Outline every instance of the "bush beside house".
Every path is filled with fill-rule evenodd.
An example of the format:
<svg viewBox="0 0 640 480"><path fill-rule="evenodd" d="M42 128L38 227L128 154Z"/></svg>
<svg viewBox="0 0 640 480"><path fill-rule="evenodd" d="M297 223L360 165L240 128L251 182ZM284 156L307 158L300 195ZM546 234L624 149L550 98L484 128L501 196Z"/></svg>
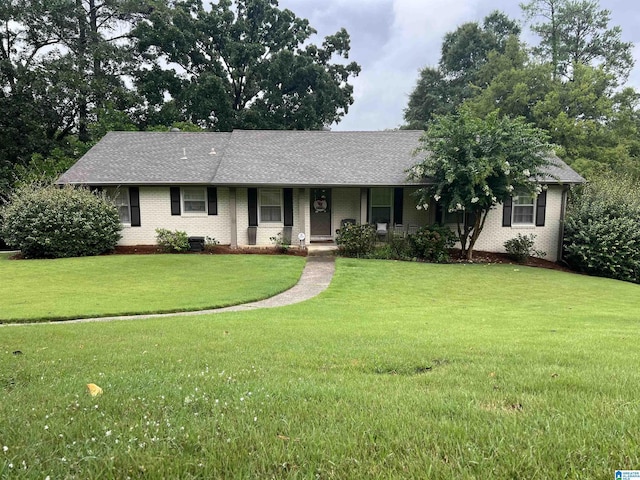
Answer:
<svg viewBox="0 0 640 480"><path fill-rule="evenodd" d="M120 237L121 225L117 208L105 195L96 195L85 189L69 186L61 188L54 186L42 186L36 184L23 187L14 191L0 211L0 235L10 247L20 249L24 258L53 258L97 255L114 249Z"/></svg>
<svg viewBox="0 0 640 480"><path fill-rule="evenodd" d="M627 178L600 178L583 187L573 195L567 214L564 241L564 259L572 269L593 275L640 283L640 185Z"/></svg>

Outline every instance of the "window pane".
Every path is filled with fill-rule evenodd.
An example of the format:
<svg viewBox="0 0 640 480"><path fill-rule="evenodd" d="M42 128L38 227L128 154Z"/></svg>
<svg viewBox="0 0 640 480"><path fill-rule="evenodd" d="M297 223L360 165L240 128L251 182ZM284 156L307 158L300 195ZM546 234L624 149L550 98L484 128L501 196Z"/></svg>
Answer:
<svg viewBox="0 0 640 480"><path fill-rule="evenodd" d="M533 224L534 220L534 209L532 205L523 206L519 205L514 205L513 210L513 224Z"/></svg>
<svg viewBox="0 0 640 480"><path fill-rule="evenodd" d="M185 201L189 200L190 202L191 200L198 201L204 201L205 199L204 189L184 189L184 194L183 192L184 199Z"/></svg>
<svg viewBox="0 0 640 480"><path fill-rule="evenodd" d="M534 201L533 196L525 194L521 195L517 195L513 200L514 205L533 205Z"/></svg>
<svg viewBox="0 0 640 480"><path fill-rule="evenodd" d="M187 212L204 212L206 211L206 207L205 202L201 201L185 201L184 204L184 211Z"/></svg>
<svg viewBox="0 0 640 480"><path fill-rule="evenodd" d="M108 196L112 199L118 210L120 222L126 224L131 222L130 217L129 195L128 188L120 188L116 189L107 189L106 192Z"/></svg>
<svg viewBox="0 0 640 480"><path fill-rule="evenodd" d="M121 223L131 223L130 216L130 210L128 205L123 205L125 206L119 206L118 208L119 214L119 218Z"/></svg>
<svg viewBox="0 0 640 480"><path fill-rule="evenodd" d="M371 207L371 220L373 224L380 223L385 223L390 224L391 214L391 207Z"/></svg>
<svg viewBox="0 0 640 480"><path fill-rule="evenodd" d="M371 206L391 206L392 202L392 189L388 188L371 188Z"/></svg>
<svg viewBox="0 0 640 480"><path fill-rule="evenodd" d="M183 197L184 211L194 213L201 213L206 212L206 196L204 188L183 188L182 193Z"/></svg>
<svg viewBox="0 0 640 480"><path fill-rule="evenodd" d="M518 194L513 197L513 224L534 224L534 196L526 192L518 192Z"/></svg>
<svg viewBox="0 0 640 480"><path fill-rule="evenodd" d="M260 221L267 222L279 222L282 220L281 191L280 189L260 189Z"/></svg>
<svg viewBox="0 0 640 480"><path fill-rule="evenodd" d="M261 190L261 205L278 206L280 205L280 190Z"/></svg>
<svg viewBox="0 0 640 480"><path fill-rule="evenodd" d="M281 221L281 208L278 206L261 206L261 221L270 222L276 222Z"/></svg>

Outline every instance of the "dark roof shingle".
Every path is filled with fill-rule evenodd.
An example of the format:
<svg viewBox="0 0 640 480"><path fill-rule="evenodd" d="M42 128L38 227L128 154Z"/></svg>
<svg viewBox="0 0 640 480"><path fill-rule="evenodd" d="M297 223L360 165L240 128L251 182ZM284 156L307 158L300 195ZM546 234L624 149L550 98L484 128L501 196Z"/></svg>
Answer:
<svg viewBox="0 0 640 480"><path fill-rule="evenodd" d="M417 160L413 153L423 132L410 130L362 132L236 130L232 132L213 133L209 132L110 132L59 179L58 183L101 185L174 184L256 185L309 186L374 186L409 185L406 172ZM548 182L581 183L584 179L556 157L557 167L550 168Z"/></svg>

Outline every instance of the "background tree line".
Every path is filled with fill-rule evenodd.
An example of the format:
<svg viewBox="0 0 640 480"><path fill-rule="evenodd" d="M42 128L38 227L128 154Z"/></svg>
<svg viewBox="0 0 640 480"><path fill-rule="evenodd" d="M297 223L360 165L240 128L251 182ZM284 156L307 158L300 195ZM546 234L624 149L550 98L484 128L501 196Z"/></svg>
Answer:
<svg viewBox="0 0 640 480"><path fill-rule="evenodd" d="M496 111L499 116L520 117L547 132L559 155L576 170L588 178L605 173L616 172L638 177L640 173L640 158L638 92L625 84L633 65L632 44L622 41L620 28L609 26L611 11L600 9L597 0L532 0L521 5L523 20L540 41L535 46L523 43L521 23L499 12L492 13L481 22L465 23L444 37L438 66L423 68L404 113L407 128L427 129L437 116L455 112L462 108L479 118L484 118Z"/></svg>
<svg viewBox="0 0 640 480"><path fill-rule="evenodd" d="M354 100L349 80L361 70L355 62L347 62L351 41L345 29L325 38L320 46L307 41L316 30L289 10L278 8L277 0L221 0L205 7L203 0L5 0L0 3L0 183L0 196L6 195L17 181L48 174L54 176L67 168L109 130L163 130L176 125L184 129L230 130L234 128L317 129L341 120Z"/></svg>

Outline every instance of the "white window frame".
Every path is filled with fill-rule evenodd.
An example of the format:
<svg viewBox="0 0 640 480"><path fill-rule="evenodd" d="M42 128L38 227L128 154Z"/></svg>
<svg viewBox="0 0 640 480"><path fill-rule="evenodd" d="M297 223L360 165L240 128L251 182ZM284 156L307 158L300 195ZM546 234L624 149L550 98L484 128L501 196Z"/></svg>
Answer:
<svg viewBox="0 0 640 480"><path fill-rule="evenodd" d="M208 201L206 187L181 187L181 193L182 213L185 215L197 216L198 215L207 215L207 211L208 207L207 202ZM202 203L204 209L200 210L193 210L187 207L188 202L191 203ZM193 199L187 198L189 192L199 192L202 196L202 200L198 199Z"/></svg>
<svg viewBox="0 0 640 480"><path fill-rule="evenodd" d="M262 188L258 190L258 201L259 223L279 224L283 224L283 190L276 188ZM272 208L272 209L279 208L279 219L275 220L263 218L263 207ZM279 200L279 204L270 204L264 203L263 194L267 193L272 194L277 194Z"/></svg>
<svg viewBox="0 0 640 480"><path fill-rule="evenodd" d="M118 213L120 221L123 225L131 225L131 205L129 191L129 187L118 187L116 188L106 188L106 193L108 197L112 200L118 210ZM124 210L126 207L127 218L123 219L122 213Z"/></svg>
<svg viewBox="0 0 640 480"><path fill-rule="evenodd" d="M374 208L389 208L389 226L393 224L393 213L394 189L390 187L372 187L370 193L370 202L369 213L371 221L372 222L380 223L380 219L374 218ZM389 203L375 203L374 198L376 195L373 194L376 192L380 193L385 190L388 194L385 202Z"/></svg>
<svg viewBox="0 0 640 480"><path fill-rule="evenodd" d="M535 226L536 202L536 195L531 193L523 192L517 192L512 198L512 210L511 214L512 216L511 221L512 226ZM518 213L518 210L528 209L531 208L530 218L531 216L531 221L517 221L515 217L525 215L522 213ZM518 203L526 199L527 200L531 199L531 203Z"/></svg>

